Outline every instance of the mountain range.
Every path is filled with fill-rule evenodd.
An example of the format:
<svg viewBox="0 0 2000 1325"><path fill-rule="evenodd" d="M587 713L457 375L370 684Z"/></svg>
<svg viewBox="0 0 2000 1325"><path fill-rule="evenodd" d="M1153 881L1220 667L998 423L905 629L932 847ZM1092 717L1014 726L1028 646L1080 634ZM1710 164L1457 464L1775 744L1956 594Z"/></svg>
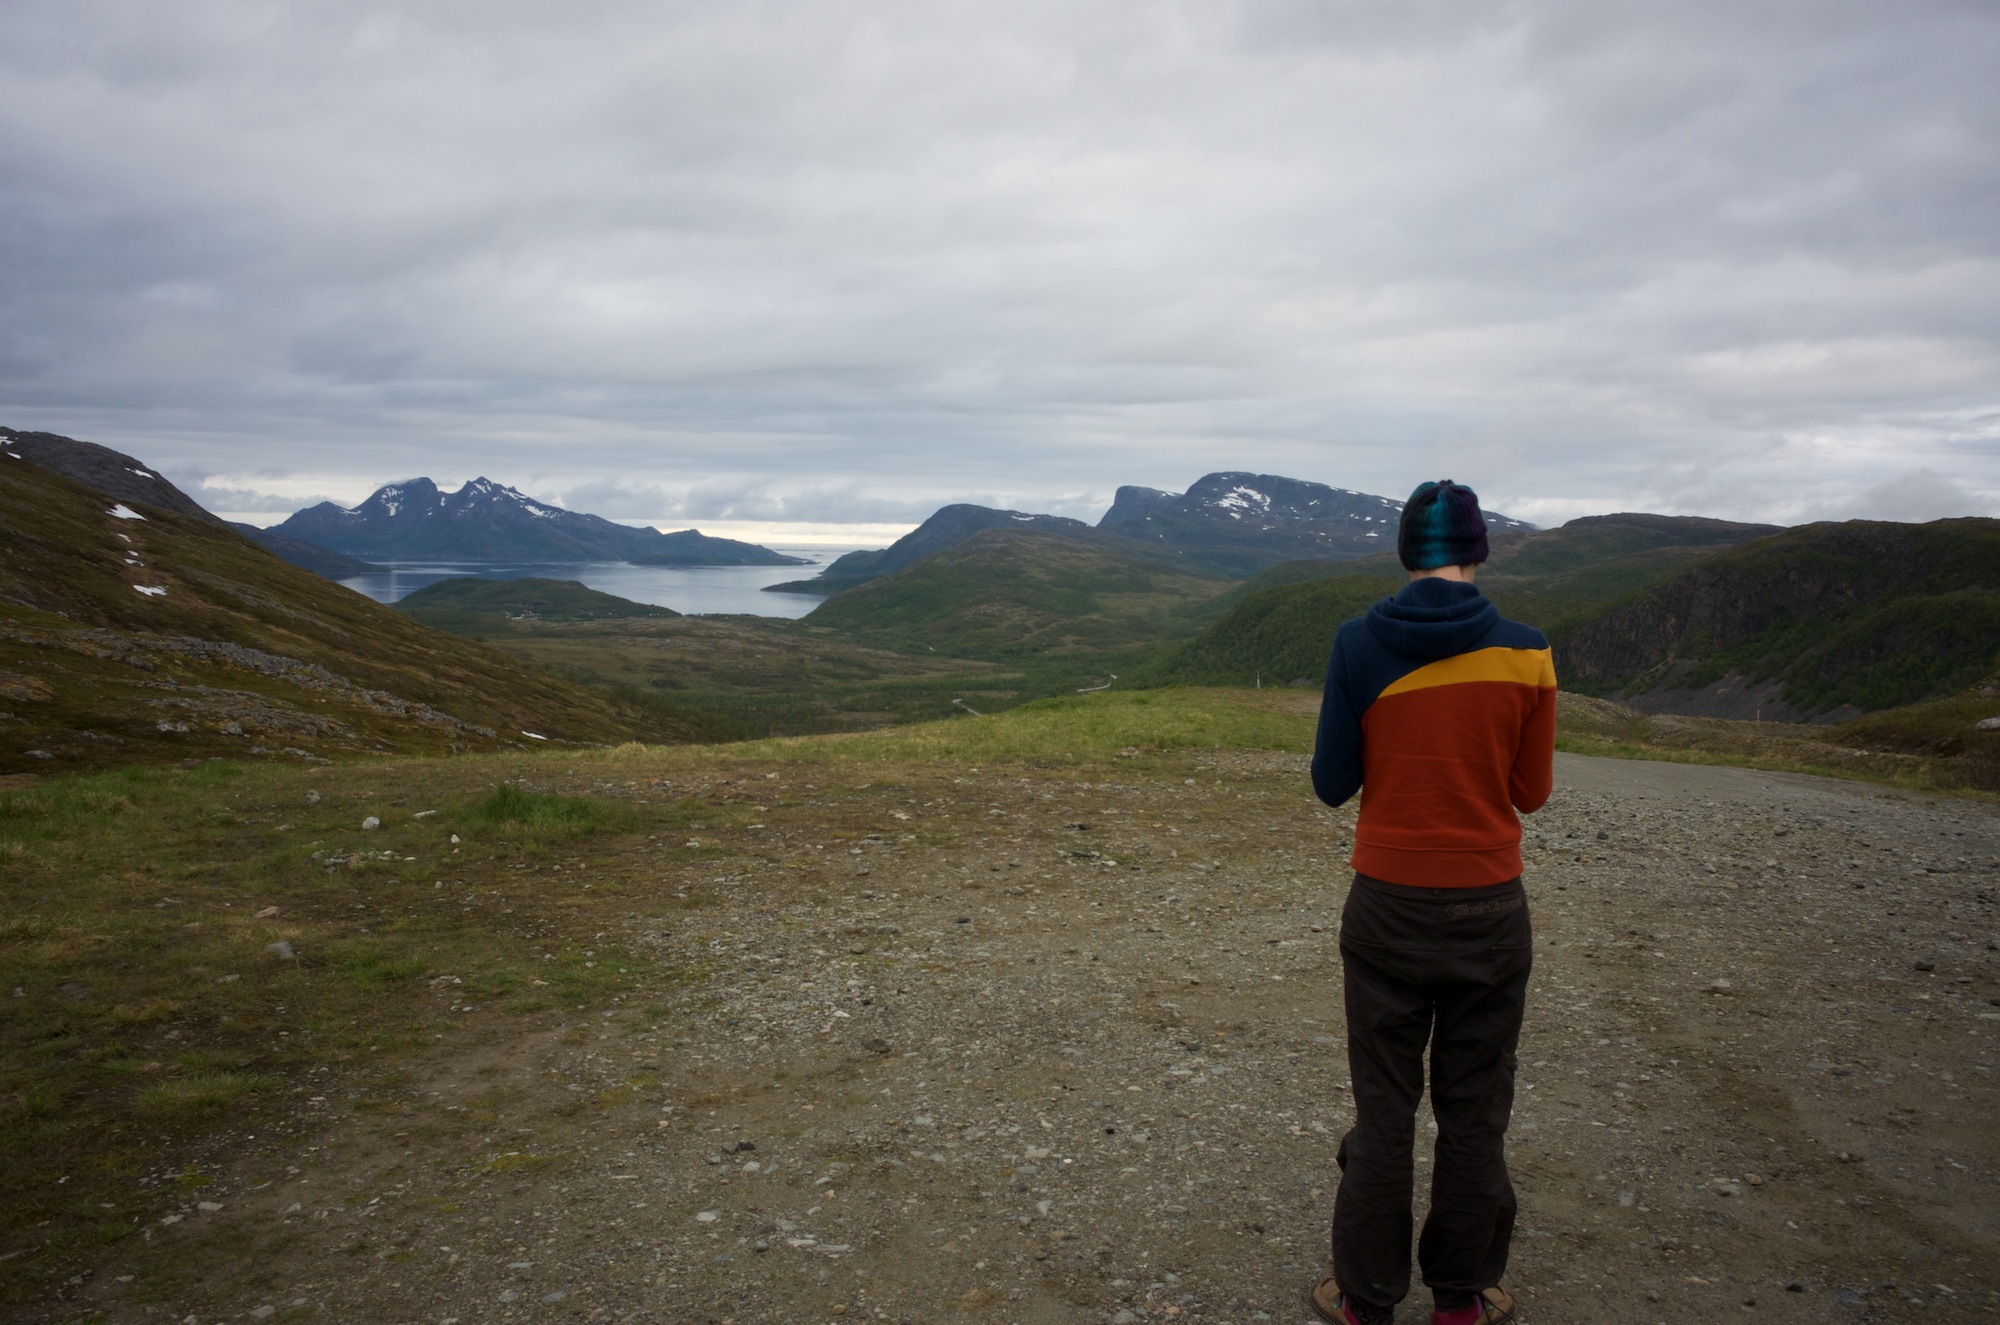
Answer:
<svg viewBox="0 0 2000 1325"><path fill-rule="evenodd" d="M1392 545L1402 503L1398 500L1281 476L1224 470L1205 475L1180 494L1124 485L1095 526L1066 517L962 504L946 505L888 548L847 553L812 579L773 585L771 590L826 596L899 571L989 529L1030 530L1057 535L1189 575L1239 580L1292 560L1364 558ZM238 523L232 527L295 565L335 579L382 569L367 559L548 563L616 561L663 566L779 566L811 563L755 544L706 536L693 529L664 533L550 505L483 476L450 493L423 477L383 486L353 508L322 501L267 529ZM135 458L95 444L51 434L0 428L7 453L56 470L120 500L149 502L210 522L217 518ZM1496 540L1531 531L1534 526L1490 510L1485 516Z"/></svg>
<svg viewBox="0 0 2000 1325"><path fill-rule="evenodd" d="M379 752L472 749L547 737L581 742L780 733L928 717L968 694L985 711L1087 686L1315 684L1332 629L1404 580L1389 543L1393 501L1255 474L1212 474L1179 495L1127 488L1099 523L965 505L946 507L892 547L846 557L800 588L828 598L802 621L685 618L557 580L438 584L392 611L271 555L308 556L339 573L345 554L287 534L225 525L137 458L51 433L0 432L0 774L241 753L304 760ZM1548 632L1564 687L1661 713L1844 723L1837 739L1893 747L1899 759L1964 761L1951 783L1999 789L2000 622L2000 521L1852 522L1789 528L1627 512L1579 519L1547 531L1493 514L1493 554L1478 580L1502 611ZM422 530L476 518L437 514L455 500L563 533L574 557L607 555L570 531L643 533L542 505L492 483L449 494L415 482L379 491L361 519ZM851 697L829 710L830 677ZM1272 561L1301 545L1315 555Z"/></svg>
<svg viewBox="0 0 2000 1325"><path fill-rule="evenodd" d="M1180 494L1133 486L1120 487L1096 529L1106 533L1198 553L1211 569L1252 574L1278 562L1311 558L1340 560L1370 556L1394 547L1403 501L1280 476L1218 471L1204 476ZM1489 510L1484 514L1492 535L1531 532L1535 526Z"/></svg>
<svg viewBox="0 0 2000 1325"><path fill-rule="evenodd" d="M621 525L597 515L571 511L534 500L515 489L480 476L448 494L426 477L384 486L352 509L328 501L297 512L271 532L354 557L419 558L480 562L570 562L617 561L663 566L801 565L811 562L746 542L705 536L693 529L664 533L651 528Z"/></svg>
<svg viewBox="0 0 2000 1325"><path fill-rule="evenodd" d="M1306 559L1355 560L1394 548L1402 501L1280 476L1226 470L1205 475L1180 494L1136 486L1120 486L1112 504L1095 526L1071 518L962 504L945 506L887 549L850 553L829 564L816 578L769 586L769 591L830 595L904 569L987 529L1031 530L1065 537L1117 555L1168 567L1183 574L1241 580L1282 563ZM1485 513L1491 534L1498 539L1533 531L1532 524L1491 511Z"/></svg>

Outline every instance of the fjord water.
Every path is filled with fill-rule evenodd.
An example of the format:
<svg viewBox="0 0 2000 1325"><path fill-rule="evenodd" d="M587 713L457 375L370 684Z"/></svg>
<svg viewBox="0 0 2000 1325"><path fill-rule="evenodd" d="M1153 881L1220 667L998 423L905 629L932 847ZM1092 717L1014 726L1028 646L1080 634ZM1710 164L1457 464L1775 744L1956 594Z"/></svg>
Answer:
<svg viewBox="0 0 2000 1325"><path fill-rule="evenodd" d="M390 604L423 587L445 579L471 576L499 580L529 577L581 581L586 587L641 603L667 607L682 613L743 614L792 618L803 617L823 600L809 595L761 592L766 585L810 578L835 557L853 549L846 547L787 547L776 550L811 559L812 566L661 567L617 562L544 564L540 563L456 563L437 561L384 561L387 570L344 578L339 582L381 603Z"/></svg>

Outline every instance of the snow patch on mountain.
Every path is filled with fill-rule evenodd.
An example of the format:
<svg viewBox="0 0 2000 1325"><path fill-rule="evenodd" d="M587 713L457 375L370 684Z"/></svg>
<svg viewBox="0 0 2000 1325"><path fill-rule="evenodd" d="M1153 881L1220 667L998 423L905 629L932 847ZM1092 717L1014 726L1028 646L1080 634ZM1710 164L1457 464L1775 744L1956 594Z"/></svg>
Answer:
<svg viewBox="0 0 2000 1325"><path fill-rule="evenodd" d="M571 511L536 500L514 488L482 476L466 482L457 492L443 492L427 477L386 485L353 509L326 502L296 513L273 532L353 556L386 558L427 557L469 561L534 561L557 562L620 561L667 565L784 565L809 563L753 544L704 536L693 530L664 534L649 527L631 528L592 514Z"/></svg>
<svg viewBox="0 0 2000 1325"><path fill-rule="evenodd" d="M1190 558L1242 574L1287 559L1337 559L1375 554L1383 546L1383 528L1397 525L1404 504L1392 498L1274 475L1223 472L1206 475L1180 494L1138 487L1122 487L1098 526L1101 531L1183 549ZM1488 526L1496 532L1525 531L1533 526L1489 511Z"/></svg>

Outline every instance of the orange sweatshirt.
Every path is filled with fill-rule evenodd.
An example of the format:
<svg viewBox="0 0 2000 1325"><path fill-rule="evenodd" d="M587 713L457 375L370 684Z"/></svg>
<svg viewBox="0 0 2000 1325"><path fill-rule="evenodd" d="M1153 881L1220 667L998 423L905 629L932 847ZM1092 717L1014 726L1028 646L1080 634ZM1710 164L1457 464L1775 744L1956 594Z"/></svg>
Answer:
<svg viewBox="0 0 2000 1325"><path fill-rule="evenodd" d="M1538 630L1501 618L1496 608L1471 584L1425 576L1339 629L1330 656L1312 771L1316 793L1329 805L1341 805L1359 789L1362 795L1352 862L1356 871L1385 881L1421 887L1471 887L1506 881L1521 875L1519 812L1532 812L1545 802L1551 790L1555 718L1555 679L1548 643Z"/></svg>

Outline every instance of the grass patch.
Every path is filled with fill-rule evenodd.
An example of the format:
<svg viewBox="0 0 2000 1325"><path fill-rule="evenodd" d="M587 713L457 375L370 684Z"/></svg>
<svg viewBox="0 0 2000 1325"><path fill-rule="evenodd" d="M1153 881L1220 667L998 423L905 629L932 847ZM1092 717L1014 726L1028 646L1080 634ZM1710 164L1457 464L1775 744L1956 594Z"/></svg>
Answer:
<svg viewBox="0 0 2000 1325"><path fill-rule="evenodd" d="M216 1112L243 1096L280 1088L282 1079L272 1074L235 1071L203 1071L191 1073L153 1085L138 1093L137 1102L141 1108L157 1112L182 1114Z"/></svg>
<svg viewBox="0 0 2000 1325"><path fill-rule="evenodd" d="M399 1067L443 1043L517 1024L502 1011L605 1006L652 968L647 958L598 943L596 935L634 903L609 881L593 890L581 867L632 851L686 810L667 803L646 808L545 787L568 776L564 752L307 768L230 764L123 770L53 779L0 794L0 997L9 999L0 1032L0 1256L0 1312L5 1316L102 1244L93 1213L101 1197L143 1221L168 1192L134 1194L134 1178L162 1164L190 1163L216 1135L252 1132L279 1145L320 1125L297 1104L337 1079L369 1095L391 1090Z"/></svg>
<svg viewBox="0 0 2000 1325"><path fill-rule="evenodd" d="M467 807L463 817L468 824L546 840L566 840L586 836L605 829L622 818L613 807L598 799L529 791L510 783L503 783Z"/></svg>
<svg viewBox="0 0 2000 1325"><path fill-rule="evenodd" d="M669 619L554 622L483 617L479 637L556 674L716 742L853 731L951 716L959 699L983 712L995 712L1034 698L1089 685L1098 658L1053 663L1032 657L1000 664L950 657L923 644L901 649L864 644L831 629L792 620L694 616Z"/></svg>
<svg viewBox="0 0 2000 1325"><path fill-rule="evenodd" d="M1104 763L1140 755L1222 748L1310 751L1318 701L1317 693L1189 688L1070 695L1035 701L1004 713L899 727L850 738L796 738L727 747L732 756L806 762L832 755L873 763L913 762L992 763Z"/></svg>
<svg viewBox="0 0 2000 1325"><path fill-rule="evenodd" d="M373 989L402 983L426 974L430 969L430 962L422 955L404 950L391 950L370 945L341 959L338 966L346 979L359 987Z"/></svg>

